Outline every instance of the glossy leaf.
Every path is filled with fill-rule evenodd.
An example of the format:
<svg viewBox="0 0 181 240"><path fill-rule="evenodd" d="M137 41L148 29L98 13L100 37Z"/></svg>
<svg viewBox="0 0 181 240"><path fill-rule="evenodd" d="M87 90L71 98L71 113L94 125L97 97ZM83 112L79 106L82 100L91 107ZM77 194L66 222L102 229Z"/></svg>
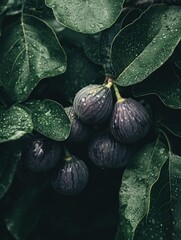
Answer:
<svg viewBox="0 0 181 240"><path fill-rule="evenodd" d="M24 135L31 132L33 128L32 119L31 121L31 116L25 111L21 108L17 106L13 106L7 110L0 110L0 141L1 143L4 142L18 139Z"/></svg>
<svg viewBox="0 0 181 240"><path fill-rule="evenodd" d="M122 7L124 0L116 0L112 1L106 0L101 0L97 1L97 0L92 1L88 0L87 1L83 0L46 0L46 5L52 8L55 16L58 21L65 26L78 32L94 34L93 33L99 32L111 26L116 20L121 13Z"/></svg>
<svg viewBox="0 0 181 240"><path fill-rule="evenodd" d="M105 71L105 75L108 76L114 77L115 74L112 66L111 55L111 45L112 41L116 34L120 31L121 27L121 23L115 23L115 24L110 27L110 28L103 31L101 35L100 42L100 51L99 49L100 54L100 58L103 65Z"/></svg>
<svg viewBox="0 0 181 240"><path fill-rule="evenodd" d="M175 155L176 154L171 154L170 159L170 171L171 197L172 216L173 218L173 226L172 239L175 240L180 240L181 238L181 209L180 205L181 195L181 187L180 189L181 181L181 156Z"/></svg>
<svg viewBox="0 0 181 240"><path fill-rule="evenodd" d="M19 161L21 154L17 149L15 152L12 146L12 143L7 143L5 144L1 144L0 147L0 156L1 154L0 163L0 199L4 197L4 196L7 192L13 180L17 164L18 160Z"/></svg>
<svg viewBox="0 0 181 240"><path fill-rule="evenodd" d="M8 210L5 215L5 223L7 228L12 235L16 240L22 240L27 239L27 237L35 227L39 219L41 212L41 206L38 201L40 196L41 190L42 189L36 188L31 188L26 186L26 189L20 194L14 200L11 206Z"/></svg>
<svg viewBox="0 0 181 240"><path fill-rule="evenodd" d="M140 11L136 9L132 10L132 11L129 9L125 9L121 14L115 24L114 24L109 28L101 32L100 45L99 50L100 54L100 58L105 70L105 75L113 77L115 77L114 69L113 69L111 57L111 48L112 42L115 37L118 33L124 26L125 24L129 24L138 17L138 14L140 14Z"/></svg>
<svg viewBox="0 0 181 240"><path fill-rule="evenodd" d="M26 103L25 106L31 112L34 129L36 130L47 137L58 141L62 141L66 139L69 135L70 131L70 121L68 117L65 112L64 108L58 103L54 101L50 100L42 100L44 101L38 100L33 100L31 101Z"/></svg>
<svg viewBox="0 0 181 240"><path fill-rule="evenodd" d="M8 93L14 101L22 101L26 99L41 79L48 77L55 76L60 74L64 72L66 67L66 59L65 54L56 37L56 36L50 27L38 18L31 16L25 15L21 18L21 22L17 22L9 27L3 35L0 45L1 58L0 63L0 76L1 82L4 87Z"/></svg>
<svg viewBox="0 0 181 240"><path fill-rule="evenodd" d="M158 140L156 142L145 146L135 155L131 163L127 168L124 173L120 190L119 197L119 201L120 207L119 211L120 215L120 221L117 234L116 236L116 240L125 239L133 240L135 231L139 223L144 217L146 215L148 215L150 206L150 192L154 184L158 179L161 169L163 165L168 158L168 153L164 145Z"/></svg>
<svg viewBox="0 0 181 240"><path fill-rule="evenodd" d="M157 239L161 239L168 240L172 239L171 236L172 222L171 218L170 199L169 177L169 166L168 161L167 161L162 168L159 179L158 180L154 185L151 191L150 202L150 209L149 213L139 224L136 230L134 240L140 240L144 239L148 240Z"/></svg>
<svg viewBox="0 0 181 240"><path fill-rule="evenodd" d="M135 96L143 96L152 94L156 94L166 106L176 109L181 109L181 81L177 75L172 71L168 71L165 67L164 75L162 74L155 74L143 82L134 86L133 87L133 92ZM167 68L171 67L168 64Z"/></svg>
<svg viewBox="0 0 181 240"><path fill-rule="evenodd" d="M122 86L126 86L135 84L142 81L158 68L170 57L181 38L181 8L175 6L157 5L153 5L141 15L139 19L138 19L118 33L114 40L112 44L112 60L114 69L116 73L117 79L117 83Z"/></svg>

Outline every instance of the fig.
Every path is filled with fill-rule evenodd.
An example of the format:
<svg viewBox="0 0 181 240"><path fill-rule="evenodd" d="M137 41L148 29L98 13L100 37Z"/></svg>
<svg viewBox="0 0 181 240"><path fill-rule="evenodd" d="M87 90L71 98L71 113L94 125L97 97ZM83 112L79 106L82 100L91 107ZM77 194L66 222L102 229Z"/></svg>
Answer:
<svg viewBox="0 0 181 240"><path fill-rule="evenodd" d="M115 103L110 123L110 128L111 132L115 138L119 141L123 143L132 143L136 142L144 137L147 133L149 129L150 125L150 118L144 106L135 100L131 98L126 98L128 99L119 100Z"/></svg>
<svg viewBox="0 0 181 240"><path fill-rule="evenodd" d="M68 158L65 158L64 163L60 168L56 170L51 179L51 182L53 189L60 193L67 195L72 195L77 194L82 191L85 187L88 181L88 175L89 177L88 169L85 163L74 155L73 155Z"/></svg>
<svg viewBox="0 0 181 240"><path fill-rule="evenodd" d="M71 122L71 129L70 134L66 141L73 143L73 142L77 143L79 142L83 142L87 140L88 140L91 135L92 132L90 128L86 124L79 120L77 116L74 111L72 106L65 108L65 111L69 118Z"/></svg>
<svg viewBox="0 0 181 240"><path fill-rule="evenodd" d="M112 84L113 83L109 82L106 84L101 84L103 85L96 84L92 84L85 87L80 90L75 96L73 103L73 107L75 112L79 119L85 123L92 125L97 124L97 125L101 123L106 122L110 117L112 112L113 106L113 101L111 89Z"/></svg>
<svg viewBox="0 0 181 240"><path fill-rule="evenodd" d="M92 138L89 144L89 146L88 150L89 156L93 163L102 168L122 168L126 167L130 160L134 152L135 147L118 142L111 134L106 132L107 133L99 133Z"/></svg>
<svg viewBox="0 0 181 240"><path fill-rule="evenodd" d="M62 151L61 147L59 143L50 139L46 138L42 136L37 136L31 138L28 143L24 148L22 152L22 157L21 157L23 164L25 167L33 172L41 173L42 172L46 172L54 168L59 161L61 157L62 153Z"/></svg>

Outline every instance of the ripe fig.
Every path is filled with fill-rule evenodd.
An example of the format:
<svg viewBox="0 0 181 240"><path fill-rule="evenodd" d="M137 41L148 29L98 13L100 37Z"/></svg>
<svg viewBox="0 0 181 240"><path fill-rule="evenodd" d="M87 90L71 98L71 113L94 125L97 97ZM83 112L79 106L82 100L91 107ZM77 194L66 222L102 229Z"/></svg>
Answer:
<svg viewBox="0 0 181 240"><path fill-rule="evenodd" d="M92 138L89 145L89 149L88 151L90 159L98 166L102 168L121 168L126 167L130 160L132 156L134 151L134 147L130 145L126 145L117 141L110 133L99 133Z"/></svg>
<svg viewBox="0 0 181 240"><path fill-rule="evenodd" d="M73 143L83 142L87 140L91 136L91 132L92 132L90 128L81 121L78 118L74 111L72 106L65 108L65 112L66 112L71 122L71 129L70 134L67 140L66 141Z"/></svg>
<svg viewBox="0 0 181 240"><path fill-rule="evenodd" d="M42 172L46 172L54 168L60 159L62 154L62 150L60 144L57 142L42 136L36 136L29 140L29 142L24 148L22 152L22 161L25 167L33 172L41 173Z"/></svg>
<svg viewBox="0 0 181 240"><path fill-rule="evenodd" d="M112 115L110 123L110 126L111 132L115 138L119 141L123 143L133 143L139 140L144 137L147 133L149 129L150 125L150 118L145 108L138 102L131 98L126 98L128 99L118 100L115 104L114 109Z"/></svg>
<svg viewBox="0 0 181 240"><path fill-rule="evenodd" d="M105 84L102 85L94 84L89 85L81 89L76 95L73 102L73 107L76 114L80 120L86 123L91 125L98 124L105 122L108 120L111 114L113 107L113 101L111 89L112 84L110 81L107 85Z"/></svg>
<svg viewBox="0 0 181 240"><path fill-rule="evenodd" d="M73 155L68 158L65 159L63 166L56 170L51 179L51 183L53 188L60 193L67 195L73 195L78 193L82 191L85 187L88 181L88 175L89 175L87 166L86 165L83 161L76 157L76 156Z"/></svg>

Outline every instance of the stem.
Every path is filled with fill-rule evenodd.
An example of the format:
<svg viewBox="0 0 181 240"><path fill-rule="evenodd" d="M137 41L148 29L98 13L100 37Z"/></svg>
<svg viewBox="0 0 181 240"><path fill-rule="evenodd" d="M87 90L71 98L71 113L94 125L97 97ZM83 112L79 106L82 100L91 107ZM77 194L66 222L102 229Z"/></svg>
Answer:
<svg viewBox="0 0 181 240"><path fill-rule="evenodd" d="M171 154L171 147L170 142L166 134L163 130L159 128L158 131L165 137L168 147L169 153L169 157Z"/></svg>
<svg viewBox="0 0 181 240"><path fill-rule="evenodd" d="M105 80L106 84L107 82L106 87L111 88L113 84L114 81L111 77L107 76L106 76Z"/></svg>
<svg viewBox="0 0 181 240"><path fill-rule="evenodd" d="M120 94L119 89L118 89L116 84L114 83L113 85L115 93L117 100L117 101L122 102L126 99L122 98L122 96Z"/></svg>
<svg viewBox="0 0 181 240"><path fill-rule="evenodd" d="M71 154L65 146L64 147L65 156L64 159L66 161L68 161L72 159L72 155Z"/></svg>

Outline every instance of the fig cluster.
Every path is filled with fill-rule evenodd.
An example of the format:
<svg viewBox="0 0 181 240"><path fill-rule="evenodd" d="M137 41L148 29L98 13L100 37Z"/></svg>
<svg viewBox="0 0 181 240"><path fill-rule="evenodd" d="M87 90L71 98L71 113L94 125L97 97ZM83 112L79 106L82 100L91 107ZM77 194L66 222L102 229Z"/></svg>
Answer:
<svg viewBox="0 0 181 240"><path fill-rule="evenodd" d="M89 171L85 161L81 158L67 150L77 146L86 143L87 160L101 168L125 168L131 160L136 150L136 143L148 133L150 126L150 117L143 105L137 101L131 98L122 98L119 93L118 88L114 86L114 89L117 100L115 100L112 89L113 83L111 80L103 84L91 84L81 89L75 96L72 106L66 107L65 111L71 122L71 130L67 139L63 142L57 142L47 138L39 134L30 138L29 142L25 146L22 152L22 157L17 172L20 179L24 179L26 183L33 183L42 182L45 176L49 176L51 186L54 190L62 194L69 195L77 194L85 188L88 182L89 176Z"/></svg>
<svg viewBox="0 0 181 240"><path fill-rule="evenodd" d="M38 135L31 137L24 147L22 152L21 159L18 165L17 170L17 175L20 180L27 184L33 185L37 185L42 184L48 179L53 189L60 193L67 195L73 195L78 193L84 189L87 184L89 174L88 169L85 163L80 159L78 157L68 153L69 154L68 158L65 154L64 150L60 143L44 137L38 134Z"/></svg>
<svg viewBox="0 0 181 240"><path fill-rule="evenodd" d="M72 108L80 126L86 124L87 126L97 128L104 126L105 131L97 131L90 139L88 149L89 158L93 163L102 168L123 168L127 166L135 151L137 142L144 137L148 133L150 126L150 117L143 105L137 101L131 98L122 98L117 87L114 88L117 99L116 102L113 97L113 92L112 90L113 82L109 81L101 85L96 84L87 86L81 89L75 96ZM72 124L72 132L76 127L76 125ZM81 134L79 136L81 139Z"/></svg>

